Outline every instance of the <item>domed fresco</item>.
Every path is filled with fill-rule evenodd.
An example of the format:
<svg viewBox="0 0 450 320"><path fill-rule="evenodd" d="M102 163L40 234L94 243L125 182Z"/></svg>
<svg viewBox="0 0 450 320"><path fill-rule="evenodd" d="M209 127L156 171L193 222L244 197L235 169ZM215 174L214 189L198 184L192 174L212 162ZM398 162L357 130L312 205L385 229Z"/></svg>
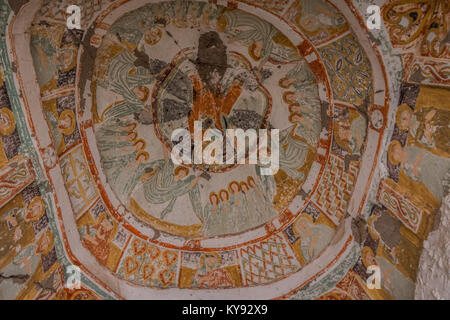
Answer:
<svg viewBox="0 0 450 320"><path fill-rule="evenodd" d="M25 1L22 5L0 0L1 27L6 36L0 39L0 163L1 167L0 200L0 299L401 299L428 298L432 288L417 284L431 263L420 261L429 234L443 228L436 218L448 192L450 166L448 138L449 50L447 23L450 12L444 1L423 2L388 0L380 4L380 29L368 24L368 1L335 0L215 1L108 0L104 1ZM70 4L80 7L80 27L68 28ZM381 288L374 288L369 281L374 267L381 269ZM81 287L68 286L74 266L79 271Z"/></svg>
<svg viewBox="0 0 450 320"><path fill-rule="evenodd" d="M317 78L306 61L287 37L267 21L244 11L197 2L183 2L182 7L170 2L150 4L130 12L115 21L101 43L95 66L94 129L103 169L108 182L118 198L137 218L158 230L187 238L223 236L240 233L263 225L275 217L291 203L305 181L316 153L322 128L321 107ZM280 175L261 175L261 166L246 164L197 164L189 166L176 166L169 155L177 141L172 140L175 130L186 129L194 137L195 123L201 123L200 136L211 127L224 133L228 129L254 130L279 128L281 137ZM122 40L134 49L124 51L118 39ZM121 52L112 59L107 54L114 48ZM274 109L273 100L282 103ZM228 146L232 142L228 138L223 143ZM188 12L184 19L179 12ZM209 145L202 141L204 149ZM168 58L168 52L174 55Z"/></svg>

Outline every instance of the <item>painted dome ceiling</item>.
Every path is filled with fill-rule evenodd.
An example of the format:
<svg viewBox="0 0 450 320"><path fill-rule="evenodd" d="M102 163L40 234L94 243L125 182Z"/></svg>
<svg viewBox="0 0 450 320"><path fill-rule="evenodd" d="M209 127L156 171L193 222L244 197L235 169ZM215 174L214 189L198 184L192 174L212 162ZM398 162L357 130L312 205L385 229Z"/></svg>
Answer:
<svg viewBox="0 0 450 320"><path fill-rule="evenodd" d="M413 299L422 247L450 183L448 134L449 56L447 21L450 15L448 5L437 0L422 6L413 1L381 0L382 30L368 30L365 1L312 0L242 1L74 1L81 9L81 29L67 29L66 1L29 1L22 6L0 1L1 27L7 35L0 44L0 133L2 137L0 207L5 235L0 238L0 275L22 274L22 284L0 280L0 298L123 299L141 298L354 299ZM171 154L181 140L173 136L180 128L193 137L210 129L223 134L229 129L279 132L279 169L265 176L263 163L175 164ZM371 264L392 272L380 290L367 285ZM74 265L81 271L82 289L67 288L67 267ZM54 282L55 293L37 289L28 280ZM205 152L212 141L200 141ZM422 30L418 16L430 26ZM224 138L223 146L235 140Z"/></svg>

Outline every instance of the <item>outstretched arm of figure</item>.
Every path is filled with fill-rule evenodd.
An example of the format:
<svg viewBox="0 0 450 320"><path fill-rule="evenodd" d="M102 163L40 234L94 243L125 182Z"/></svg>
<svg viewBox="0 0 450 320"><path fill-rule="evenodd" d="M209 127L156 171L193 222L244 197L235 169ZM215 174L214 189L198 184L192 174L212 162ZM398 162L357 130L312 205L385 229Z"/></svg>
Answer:
<svg viewBox="0 0 450 320"><path fill-rule="evenodd" d="M230 89L228 91L223 101L221 113L224 114L228 115L231 111L234 105L242 93L242 85L241 81L237 80L235 80L232 85Z"/></svg>
<svg viewBox="0 0 450 320"><path fill-rule="evenodd" d="M201 174L203 174L203 172L199 172L198 174L197 172L197 175L193 180L190 185L190 188L188 189L192 189L197 183L200 178Z"/></svg>

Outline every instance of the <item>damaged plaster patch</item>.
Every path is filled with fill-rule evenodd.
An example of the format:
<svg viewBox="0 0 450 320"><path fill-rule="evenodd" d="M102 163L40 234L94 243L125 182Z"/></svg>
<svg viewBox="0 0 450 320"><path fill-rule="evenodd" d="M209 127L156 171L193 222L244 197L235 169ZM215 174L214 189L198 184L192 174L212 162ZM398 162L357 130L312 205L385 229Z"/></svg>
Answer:
<svg viewBox="0 0 450 320"><path fill-rule="evenodd" d="M421 255L415 293L415 299L441 299L450 300L450 235L450 195L447 195L443 202L441 209L440 225L438 229L430 233L428 238L424 243L424 248Z"/></svg>
<svg viewBox="0 0 450 320"><path fill-rule="evenodd" d="M82 50L83 50L81 58L81 71L79 83L78 85L81 91L79 96L83 97L84 92L86 88L87 80L93 78L95 60L97 53L97 48L90 45L90 39L95 33L96 24L94 23L87 31L82 42ZM86 99L82 98L80 102L80 108L84 111L86 104Z"/></svg>

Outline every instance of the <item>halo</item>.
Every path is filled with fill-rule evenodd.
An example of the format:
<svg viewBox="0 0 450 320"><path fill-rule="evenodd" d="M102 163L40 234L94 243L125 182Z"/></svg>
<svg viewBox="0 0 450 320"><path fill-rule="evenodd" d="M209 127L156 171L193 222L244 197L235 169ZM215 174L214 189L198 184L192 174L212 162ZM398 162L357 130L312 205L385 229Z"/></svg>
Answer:
<svg viewBox="0 0 450 320"><path fill-rule="evenodd" d="M164 17L158 17L158 14L156 17L155 21L155 25L162 28L166 27L171 21L171 19L169 15L166 14L162 16ZM164 20L164 22L162 24L161 18L165 19Z"/></svg>
<svg viewBox="0 0 450 320"><path fill-rule="evenodd" d="M117 223L115 223L114 219L105 212L101 214L97 220L96 225L100 225L105 219L109 221L113 226L113 228L110 235L110 239L113 239L115 236L118 230L118 226Z"/></svg>
<svg viewBox="0 0 450 320"><path fill-rule="evenodd" d="M405 131L409 129L404 127L400 124L400 118L401 114L405 111L409 111L411 113L414 111L406 104L401 104L398 109L396 114L395 119L397 126L401 131Z"/></svg>
<svg viewBox="0 0 450 320"><path fill-rule="evenodd" d="M68 109L69 110L65 110L60 114L58 122L58 131L59 129L61 133L67 136L67 135L71 135L74 131L76 126L76 120L74 112L72 110ZM63 129L62 130L59 126L59 121L67 116L69 116L71 119L71 123L70 127Z"/></svg>
<svg viewBox="0 0 450 320"><path fill-rule="evenodd" d="M186 175L190 174L189 173L189 168L183 166L179 166L175 168L174 171L174 175L178 175L179 172L183 170L187 171L186 172Z"/></svg>
<svg viewBox="0 0 450 320"><path fill-rule="evenodd" d="M350 148L349 145L348 141L343 140L339 135L339 128L342 127L348 128L349 127L347 122L343 120L339 120L335 122L334 121L333 130L333 134L334 140L340 148L349 151Z"/></svg>
<svg viewBox="0 0 450 320"><path fill-rule="evenodd" d="M221 265L222 263L222 259L220 255L218 253L214 252L206 252L202 254L200 258L200 264L203 266L205 263L205 261L204 261L207 255L214 256L217 258L217 267Z"/></svg>
<svg viewBox="0 0 450 320"><path fill-rule="evenodd" d="M295 220L292 224L292 230L296 236L300 237L302 236L298 233L296 225L302 220L307 220L310 224L314 224L313 220L311 216L306 214L301 214L298 219Z"/></svg>
<svg viewBox="0 0 450 320"><path fill-rule="evenodd" d="M287 79L289 78L285 77L284 77L280 79L278 83L281 88L287 89L291 87L293 85L291 84L287 86L282 83Z"/></svg>
<svg viewBox="0 0 450 320"><path fill-rule="evenodd" d="M39 196L35 196L28 205L27 207L27 211L25 215L25 219L33 222L38 220L44 215L45 209L45 205L43 199ZM37 202L41 204L41 209L40 213L36 216L34 217L30 217L30 219L28 219L29 213L28 215L28 211L33 204L37 203Z"/></svg>
<svg viewBox="0 0 450 320"><path fill-rule="evenodd" d="M139 87L135 87L134 89L139 88L143 88L141 89L145 92L144 94L144 98L140 99L138 99L145 103L148 99L150 95L150 89L144 86L137 86Z"/></svg>
<svg viewBox="0 0 450 320"><path fill-rule="evenodd" d="M222 13L217 20L217 27L220 32L224 32L226 30L228 23L226 16Z"/></svg>
<svg viewBox="0 0 450 320"><path fill-rule="evenodd" d="M42 234L37 243L36 252L37 254L41 254L44 255L48 254L53 247L54 240L52 232L48 229L47 230L47 231ZM48 237L49 241L48 247L45 250L41 251L40 252L42 243L44 241L44 237Z"/></svg>
<svg viewBox="0 0 450 320"><path fill-rule="evenodd" d="M288 118L289 122L294 123L293 119L295 115L296 116L297 116L301 118L304 118L302 114L294 112L295 113L291 113Z"/></svg>
<svg viewBox="0 0 450 320"><path fill-rule="evenodd" d="M211 192L209 196L210 203L212 204L212 200L211 200L213 196L216 196L217 200L217 202L220 202L220 198L219 197L215 192Z"/></svg>
<svg viewBox="0 0 450 320"><path fill-rule="evenodd" d="M158 27L154 27L146 30L144 34L144 39L145 43L146 43L151 46L155 45L160 41L162 37L162 33L161 29L157 28ZM157 29L158 35L158 39L153 39L152 41L148 41L146 36L147 32L153 30L153 29Z"/></svg>
<svg viewBox="0 0 450 320"><path fill-rule="evenodd" d="M224 191L225 192L227 196L227 201L229 201L230 197L228 191L224 189L223 189L221 190L220 190L218 195L221 202L222 200L223 202L221 195Z"/></svg>
<svg viewBox="0 0 450 320"><path fill-rule="evenodd" d="M394 159L393 158L393 151L395 147L400 146L402 148L403 148L398 140L393 140L395 141L392 141L388 149L388 159L391 164L395 165L399 164L399 161Z"/></svg>
<svg viewBox="0 0 450 320"><path fill-rule="evenodd" d="M256 42L253 42L248 48L248 52L250 56L253 60L257 61L261 60L261 56L259 56L259 57L255 55L254 50L256 46Z"/></svg>
<svg viewBox="0 0 450 320"><path fill-rule="evenodd" d="M133 143L137 141L138 135L135 131L129 131L127 134L127 140L128 138L128 136L132 136L133 137L132 140L128 140L129 141Z"/></svg>
<svg viewBox="0 0 450 320"><path fill-rule="evenodd" d="M290 104L288 108L290 113L297 113L291 109L295 108L293 107L300 107L300 108L302 107L301 104L297 103L293 103L291 104Z"/></svg>
<svg viewBox="0 0 450 320"><path fill-rule="evenodd" d="M126 132L130 133L133 132L136 128L137 127L137 123L135 122L132 123L125 127L131 126L132 128Z"/></svg>
<svg viewBox="0 0 450 320"><path fill-rule="evenodd" d="M3 135L9 135L13 133L15 129L15 118L12 112L9 108L8 108L5 107L0 109L0 116L7 119L9 123L8 127L0 128L0 134Z"/></svg>
<svg viewBox="0 0 450 320"><path fill-rule="evenodd" d="M283 93L283 101L287 104L291 104L296 103L295 101L293 102L289 101L287 97L288 95L292 94L296 94L296 92L292 91L287 91Z"/></svg>
<svg viewBox="0 0 450 320"><path fill-rule="evenodd" d="M138 143L143 143L143 147L138 150L145 150L146 145L146 141L142 139L139 139L135 141L133 145L133 146L137 146Z"/></svg>
<svg viewBox="0 0 450 320"><path fill-rule="evenodd" d="M230 190L231 193L232 191L232 190L231 186L235 184L238 186L238 192L242 191L241 190L241 185L236 181L235 180L231 181L228 185L228 189Z"/></svg>
<svg viewBox="0 0 450 320"><path fill-rule="evenodd" d="M67 44L60 48L58 53L63 53L61 52L70 50L72 53L73 54L71 63L68 65L59 67L60 70L64 72L66 72L73 69L75 67L77 60L77 48L72 44Z"/></svg>
<svg viewBox="0 0 450 320"><path fill-rule="evenodd" d="M240 183L241 191L244 189L241 187L245 185L247 188L247 190L251 190L250 189L247 183L243 181Z"/></svg>
<svg viewBox="0 0 450 320"><path fill-rule="evenodd" d="M366 260L366 257L367 253L371 252L373 255L374 257L375 255L375 253L373 252L372 248L366 246L362 249L361 254L361 258L364 265L367 269L371 264Z"/></svg>
<svg viewBox="0 0 450 320"><path fill-rule="evenodd" d="M145 161L148 161L149 157L149 154L146 152L141 152L143 151L139 152L138 153L136 156L136 160L138 160L141 155L144 155L145 159Z"/></svg>

